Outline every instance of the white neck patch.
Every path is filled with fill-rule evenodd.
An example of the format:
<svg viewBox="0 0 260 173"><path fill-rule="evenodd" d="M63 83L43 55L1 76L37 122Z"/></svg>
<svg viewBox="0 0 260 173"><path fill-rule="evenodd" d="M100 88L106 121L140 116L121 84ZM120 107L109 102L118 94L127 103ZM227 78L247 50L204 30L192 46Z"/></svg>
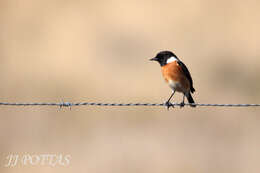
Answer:
<svg viewBox="0 0 260 173"><path fill-rule="evenodd" d="M177 61L177 58L176 58L173 56L168 59L167 60L167 64L172 62Z"/></svg>

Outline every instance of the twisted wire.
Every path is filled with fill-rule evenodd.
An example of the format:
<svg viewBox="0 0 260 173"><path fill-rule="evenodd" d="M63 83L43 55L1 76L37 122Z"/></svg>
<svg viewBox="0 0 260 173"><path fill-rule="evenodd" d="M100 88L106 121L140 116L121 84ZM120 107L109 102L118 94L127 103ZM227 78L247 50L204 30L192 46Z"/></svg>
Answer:
<svg viewBox="0 0 260 173"><path fill-rule="evenodd" d="M14 103L4 102L0 102L0 106L55 106L64 107L83 106L166 106L166 104L164 103L106 103L88 102L83 102L73 103L69 102L51 103ZM207 103L205 104L201 103L197 103L191 104L187 103L183 105L179 103L172 103L173 106L185 106L194 105L200 107L259 107L260 105L260 104L213 104Z"/></svg>

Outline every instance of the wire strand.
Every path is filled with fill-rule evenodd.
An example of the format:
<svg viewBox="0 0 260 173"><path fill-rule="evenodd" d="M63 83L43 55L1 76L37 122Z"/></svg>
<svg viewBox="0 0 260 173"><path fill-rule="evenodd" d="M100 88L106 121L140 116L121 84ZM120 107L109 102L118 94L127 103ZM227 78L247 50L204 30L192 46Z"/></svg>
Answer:
<svg viewBox="0 0 260 173"><path fill-rule="evenodd" d="M85 102L73 103L69 102L51 103L14 103L4 102L0 102L0 106L54 106L65 107L84 106L129 106L166 106L166 104L164 103L105 103L89 102ZM187 103L183 105L179 103L172 103L172 106L189 106L191 105L201 107L259 107L260 105L260 104L209 104L197 103L191 104Z"/></svg>

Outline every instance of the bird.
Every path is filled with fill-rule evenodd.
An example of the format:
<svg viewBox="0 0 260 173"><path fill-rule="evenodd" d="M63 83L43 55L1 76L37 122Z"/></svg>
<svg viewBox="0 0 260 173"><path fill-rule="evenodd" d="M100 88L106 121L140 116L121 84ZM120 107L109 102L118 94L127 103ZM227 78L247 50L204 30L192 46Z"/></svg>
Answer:
<svg viewBox="0 0 260 173"><path fill-rule="evenodd" d="M195 92L195 90L193 86L193 81L189 71L185 64L172 52L167 50L163 51L160 51L155 57L150 59L152 61L156 61L160 64L163 77L168 85L172 89L172 93L168 100L166 101L165 106L166 104L168 111L170 107L174 107L174 105L170 103L171 98L172 98L176 91L182 93L183 93L183 99L181 103L180 102L180 107L184 107L185 103L184 104L185 97L186 97L191 107L195 107L196 106L193 98L191 94Z"/></svg>

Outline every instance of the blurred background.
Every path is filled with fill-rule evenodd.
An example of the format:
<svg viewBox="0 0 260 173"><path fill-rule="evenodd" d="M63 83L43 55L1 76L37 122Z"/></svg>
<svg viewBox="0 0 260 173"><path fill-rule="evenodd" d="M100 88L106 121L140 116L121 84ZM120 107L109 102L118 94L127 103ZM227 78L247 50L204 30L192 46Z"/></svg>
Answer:
<svg viewBox="0 0 260 173"><path fill-rule="evenodd" d="M0 0L0 102L59 102L63 101L74 102L143 102L164 103L171 93L170 89L164 82L161 75L159 64L147 60L162 50L171 50L187 65L192 75L196 91L193 97L197 103L260 103L260 53L259 49L260 41L260 1L225 0L213 1L204 0L162 1L125 1L43 0ZM193 109L189 107L172 109L168 111L163 107L90 107L85 106L59 109L58 107L16 107L0 106L0 172L8 173L17 172L76 172L99 173L167 172L194 173L230 173L259 172L260 148L260 108L223 108L200 107ZM70 164L66 166L20 165L11 168L5 166L9 154L25 155L56 154L71 155ZM174 98L176 102L181 102L182 94L176 94Z"/></svg>

